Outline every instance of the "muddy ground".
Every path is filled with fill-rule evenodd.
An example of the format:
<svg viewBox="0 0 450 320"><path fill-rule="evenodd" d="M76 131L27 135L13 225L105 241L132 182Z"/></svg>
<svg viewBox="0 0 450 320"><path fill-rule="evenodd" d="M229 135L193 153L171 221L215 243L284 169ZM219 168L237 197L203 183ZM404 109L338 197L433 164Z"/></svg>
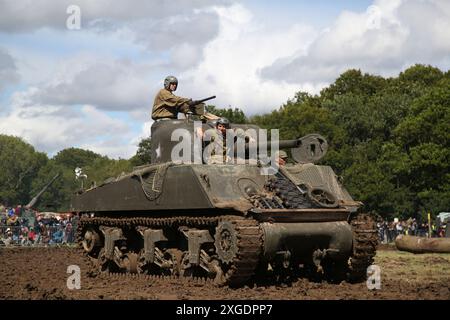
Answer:
<svg viewBox="0 0 450 320"><path fill-rule="evenodd" d="M356 284L343 283L339 284L332 284L304 279L298 279L289 284L277 285L270 283L248 286L236 289L214 287L211 283L204 284L175 280L121 278L94 274L90 271L89 262L75 248L0 248L0 299L111 299L196 300L210 299L217 300L242 299L251 300L255 299L274 300L335 299L450 299L450 254L428 254L416 255L405 252L400 252L391 247L381 247L374 262L381 268L381 290L368 290L366 283ZM79 265L81 272L81 290L71 290L67 289L68 265Z"/></svg>

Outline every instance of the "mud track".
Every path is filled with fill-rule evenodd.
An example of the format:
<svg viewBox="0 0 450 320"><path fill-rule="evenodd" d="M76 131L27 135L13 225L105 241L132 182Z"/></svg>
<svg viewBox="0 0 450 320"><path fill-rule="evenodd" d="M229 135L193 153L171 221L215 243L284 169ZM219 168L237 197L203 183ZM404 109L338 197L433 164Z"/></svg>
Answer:
<svg viewBox="0 0 450 320"><path fill-rule="evenodd" d="M287 300L322 299L450 299L450 254L416 255L390 250L379 250L374 262L382 268L382 286L380 290L368 290L365 283L355 284L343 283L335 285L324 282L305 279L296 279L289 284L278 284L271 282L243 287L238 289L218 288L209 283L205 284L171 279L150 279L123 277L113 277L89 273L89 262L74 248L0 248L0 299L111 299L194 300L211 299L215 300L242 299ZM78 265L81 270L81 290L68 290L66 284L68 276L66 268L70 265Z"/></svg>

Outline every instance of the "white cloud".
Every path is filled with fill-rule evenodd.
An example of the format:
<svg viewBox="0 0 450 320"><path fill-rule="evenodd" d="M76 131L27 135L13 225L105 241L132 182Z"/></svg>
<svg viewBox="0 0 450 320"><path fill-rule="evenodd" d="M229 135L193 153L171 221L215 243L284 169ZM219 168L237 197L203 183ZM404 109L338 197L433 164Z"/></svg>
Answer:
<svg viewBox="0 0 450 320"><path fill-rule="evenodd" d="M69 108L62 106L34 104L29 100L28 92L14 93L13 102L9 113L0 117L0 133L22 137L34 146L40 151L44 151L53 154L62 149L73 146L79 147L84 146L93 151L102 151L101 145L108 140L117 142L115 152L109 155L127 157L132 155L133 146L124 149L124 141L133 139L133 133L128 124L121 120L112 117L90 105L85 105L78 108ZM37 89L29 89L32 91Z"/></svg>
<svg viewBox="0 0 450 320"><path fill-rule="evenodd" d="M203 51L204 59L198 66L182 74L179 89L179 94L188 94L196 98L217 95L217 99L211 103L221 107L240 107L250 114L270 111L284 102L291 97L300 89L299 85L291 85L281 81L275 81L265 80L260 77L260 71L262 67L272 64L277 58L289 56L303 51L307 45L314 37L314 30L309 27L295 24L290 29L276 30L267 29L262 23L257 21L247 9L241 5L234 5L230 7L218 7L214 9L220 17L219 34L215 39L206 45ZM309 84L305 84L304 88L313 89Z"/></svg>
<svg viewBox="0 0 450 320"><path fill-rule="evenodd" d="M342 12L332 27L320 34L311 44L308 48L306 54L296 54L292 56L290 61L279 60L263 70L262 75L268 79L283 79L295 84L310 81L317 82L330 82L342 72L349 68L360 68L365 71L389 76L397 73L411 64L420 63L430 64L445 68L450 67L450 11L449 4L443 1L433 0L424 1L420 0L377 0L371 8L377 8L378 17L374 17L371 10L361 13L346 11ZM373 18L380 19L374 23L370 23Z"/></svg>

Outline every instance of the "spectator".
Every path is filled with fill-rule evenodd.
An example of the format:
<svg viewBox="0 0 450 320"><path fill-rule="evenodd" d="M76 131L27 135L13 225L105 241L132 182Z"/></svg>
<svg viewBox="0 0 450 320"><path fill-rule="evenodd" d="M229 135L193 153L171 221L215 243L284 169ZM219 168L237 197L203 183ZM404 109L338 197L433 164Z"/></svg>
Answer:
<svg viewBox="0 0 450 320"><path fill-rule="evenodd" d="M72 243L73 241L73 231L72 224L69 222L68 222L65 229L65 236L66 234L65 241L67 243Z"/></svg>
<svg viewBox="0 0 450 320"><path fill-rule="evenodd" d="M401 235L399 234L403 234L403 226L401 221L398 221L395 226L396 230L396 236Z"/></svg>
<svg viewBox="0 0 450 320"><path fill-rule="evenodd" d="M18 217L20 217L22 214L22 207L23 206L19 205L14 209L14 214Z"/></svg>
<svg viewBox="0 0 450 320"><path fill-rule="evenodd" d="M64 238L64 232L62 228L60 228L55 232L53 234L52 239L53 243L62 243Z"/></svg>
<svg viewBox="0 0 450 320"><path fill-rule="evenodd" d="M34 230L35 229L31 227L29 232L28 235L28 239L32 245L33 243L34 245L34 243L36 239L36 234Z"/></svg>
<svg viewBox="0 0 450 320"><path fill-rule="evenodd" d="M13 236L12 232L10 228L7 228L5 234L5 239L3 241L6 247L7 246L8 246L12 244L13 240Z"/></svg>

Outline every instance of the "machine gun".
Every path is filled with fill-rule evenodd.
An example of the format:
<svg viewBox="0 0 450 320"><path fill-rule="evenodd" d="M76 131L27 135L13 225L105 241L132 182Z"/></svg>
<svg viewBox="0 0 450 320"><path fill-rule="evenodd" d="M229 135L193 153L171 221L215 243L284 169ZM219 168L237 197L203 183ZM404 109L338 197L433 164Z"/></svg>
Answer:
<svg viewBox="0 0 450 320"><path fill-rule="evenodd" d="M192 107L193 107L199 104L216 98L216 96L212 96L199 100L194 100L189 102L189 106L192 112Z"/></svg>
<svg viewBox="0 0 450 320"><path fill-rule="evenodd" d="M198 111L197 110L196 106L204 102L209 100L214 99L217 97L215 96L211 96L200 100L196 100L190 101L188 103L188 109L187 113L193 114L195 115L199 115Z"/></svg>

